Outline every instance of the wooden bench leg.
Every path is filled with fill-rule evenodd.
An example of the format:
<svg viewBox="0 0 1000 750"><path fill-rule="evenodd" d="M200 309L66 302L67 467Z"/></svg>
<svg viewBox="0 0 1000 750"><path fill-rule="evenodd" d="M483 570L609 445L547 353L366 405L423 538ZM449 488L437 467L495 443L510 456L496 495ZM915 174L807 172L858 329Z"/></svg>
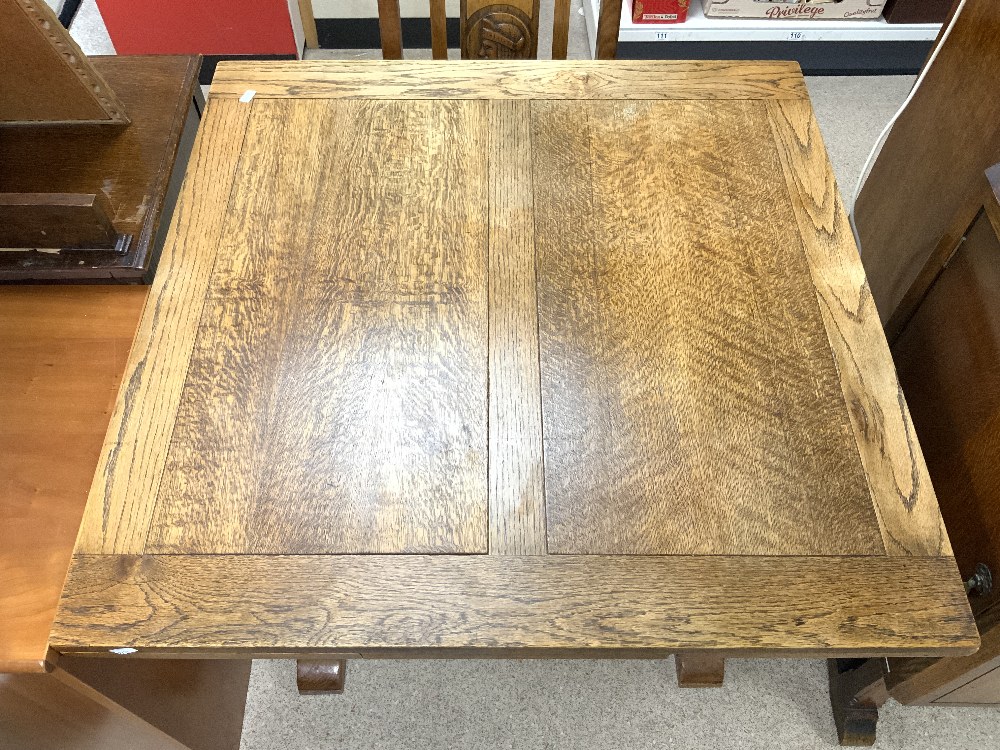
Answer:
<svg viewBox="0 0 1000 750"><path fill-rule="evenodd" d="M347 662L344 658L339 660L297 660L297 674L296 678L299 695L341 694L344 690Z"/></svg>
<svg viewBox="0 0 1000 750"><path fill-rule="evenodd" d="M871 746L875 743L879 708L888 698L885 682L885 658L863 660L859 659L828 659L828 670L831 702L839 743L843 746Z"/></svg>
<svg viewBox="0 0 1000 750"><path fill-rule="evenodd" d="M710 652L689 652L674 654L678 683L679 687L703 688L708 687L722 687L724 679L725 658Z"/></svg>

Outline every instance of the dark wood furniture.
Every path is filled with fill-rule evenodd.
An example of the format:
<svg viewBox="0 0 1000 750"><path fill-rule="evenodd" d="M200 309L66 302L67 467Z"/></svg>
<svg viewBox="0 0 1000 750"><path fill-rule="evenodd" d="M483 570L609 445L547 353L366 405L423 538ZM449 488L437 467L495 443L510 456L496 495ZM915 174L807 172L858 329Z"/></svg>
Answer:
<svg viewBox="0 0 1000 750"><path fill-rule="evenodd" d="M960 210L956 222L927 261L891 319L894 336L892 352L941 507L962 575L966 578L982 646L977 653L959 657L840 661L831 671L831 695L842 739L853 745L874 743L878 708L889 696L906 705L1000 704L1000 598L991 583L992 574L1000 570L1000 168L988 169L973 207ZM975 218L962 228L969 213Z"/></svg>
<svg viewBox="0 0 1000 750"><path fill-rule="evenodd" d="M14 123L68 123L127 124L129 119L124 106L99 69L90 62L60 23L52 9L42 0L0 0L0 125Z"/></svg>
<svg viewBox="0 0 1000 750"><path fill-rule="evenodd" d="M500 3L489 0L461 0L460 9L461 32L460 37L462 59L533 59L538 57L539 0L510 0ZM402 59L402 37L399 0L378 0L380 31L384 59ZM616 53L621 12L622 0L602 0L596 49L596 59L613 59ZM554 0L553 39L551 57L555 60L565 60L567 55L571 0ZM445 0L430 0L430 13L433 59L447 60L446 12Z"/></svg>
<svg viewBox="0 0 1000 750"><path fill-rule="evenodd" d="M892 348L901 383L911 405L914 421L942 507L962 576L972 579L982 567L1000 575L1000 164L985 173L975 218L966 229L953 231L960 238L953 248L938 248L918 278L920 290ZM1000 703L1000 647L1000 587L981 587L970 598L984 645L977 654L959 659L921 660L890 660L889 686L892 695L904 703Z"/></svg>
<svg viewBox="0 0 1000 750"><path fill-rule="evenodd" d="M1000 635L996 627L996 594L983 595L985 576L977 568L981 562L997 572L1000 507L998 437L996 420L998 357L995 330L1000 279L997 274L997 171L991 168L984 183L983 172L1000 159L1000 97L996 96L995 72L1000 62L1000 6L989 0L968 0L921 86L891 132L857 201L855 216L863 260L908 401L912 404L915 428L924 449L962 575L967 579L983 643L979 654L947 659L899 659L846 663L831 672L831 696L845 698L858 719L853 728L858 742L874 742L874 719L865 725L861 712L877 718L877 705L890 694L902 703L994 702Z"/></svg>
<svg viewBox="0 0 1000 750"><path fill-rule="evenodd" d="M955 0L887 0L882 14L888 23L940 23L945 21Z"/></svg>
<svg viewBox="0 0 1000 750"><path fill-rule="evenodd" d="M996 93L996 78L1000 63L1000 4L992 0L969 0L915 96L890 133L854 206L854 218L860 240L860 252L880 316L887 323L936 247L941 243L954 245L959 238L950 233L955 226L961 232L974 220L982 172L1000 160L1000 98ZM893 338L899 329L889 326L886 334Z"/></svg>
<svg viewBox="0 0 1000 750"><path fill-rule="evenodd" d="M649 657L676 653L681 684L719 684L726 656L966 655L979 645L963 588L801 77L790 63L382 62L220 64L201 135L124 378L50 639L57 652L92 656L127 647L119 659L298 656L300 686L336 684L336 669L315 664L358 657Z"/></svg>
<svg viewBox="0 0 1000 750"><path fill-rule="evenodd" d="M27 251L0 251L0 281L61 280L149 281L154 272L198 124L202 101L197 79L200 58L193 56L91 57L91 64L115 90L130 116L129 125L42 125L8 127L0 132L0 193L29 194L35 207L22 205L19 223L6 223L3 247L38 248ZM125 238L120 246L88 246L92 226L101 220L92 214L67 215L66 203L84 204L99 203L116 236Z"/></svg>

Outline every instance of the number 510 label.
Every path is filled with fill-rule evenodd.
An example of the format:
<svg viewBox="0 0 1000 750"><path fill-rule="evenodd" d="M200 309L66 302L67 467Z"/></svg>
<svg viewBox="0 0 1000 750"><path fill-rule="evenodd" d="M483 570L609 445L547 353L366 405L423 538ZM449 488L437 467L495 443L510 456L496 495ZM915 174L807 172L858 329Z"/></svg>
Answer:
<svg viewBox="0 0 1000 750"><path fill-rule="evenodd" d="M790 31L787 37L789 41L802 41L806 39L806 32L802 31Z"/></svg>

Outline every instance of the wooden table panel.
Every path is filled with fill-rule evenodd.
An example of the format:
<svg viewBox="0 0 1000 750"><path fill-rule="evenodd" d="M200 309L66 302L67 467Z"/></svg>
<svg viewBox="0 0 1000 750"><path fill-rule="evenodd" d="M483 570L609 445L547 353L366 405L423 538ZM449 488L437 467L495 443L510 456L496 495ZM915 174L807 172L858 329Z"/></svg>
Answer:
<svg viewBox="0 0 1000 750"><path fill-rule="evenodd" d="M147 549L159 553L471 553L487 551L486 104L477 102L353 102L265 101L254 103L226 226L182 397Z"/></svg>
<svg viewBox="0 0 1000 750"><path fill-rule="evenodd" d="M492 102L490 109L490 225L489 229L490 343L490 553L495 554L546 554L546 529L536 291L534 197L531 162L531 102L522 101Z"/></svg>
<svg viewBox="0 0 1000 750"><path fill-rule="evenodd" d="M770 127L761 103L645 102L534 102L533 110L540 325L549 551L564 553L645 554L882 554L884 549L775 149L765 140L747 148L747 135ZM730 175L743 182L752 174L759 184L737 194Z"/></svg>

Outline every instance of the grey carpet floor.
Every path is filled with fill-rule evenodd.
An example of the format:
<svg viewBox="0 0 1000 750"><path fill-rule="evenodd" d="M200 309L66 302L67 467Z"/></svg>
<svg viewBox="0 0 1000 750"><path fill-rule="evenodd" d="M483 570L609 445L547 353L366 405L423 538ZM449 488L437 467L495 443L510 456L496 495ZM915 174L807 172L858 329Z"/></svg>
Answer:
<svg viewBox="0 0 1000 750"><path fill-rule="evenodd" d="M720 689L678 689L671 661L363 661L350 662L344 695L299 697L295 689L294 662L255 661L243 735L242 750L338 750L403 748L489 750L535 748L549 750L770 749L807 750L838 747L826 687L825 664L814 660L735 660L727 664L726 685ZM891 702L882 711L879 748L895 750L986 750L1000 746L1000 710L993 708L944 708L903 707Z"/></svg>
<svg viewBox="0 0 1000 750"><path fill-rule="evenodd" d="M254 663L241 750L390 750L396 748L491 750L617 750L621 749L806 750L837 747L822 660L732 660L727 666L726 686L716 690L677 689L672 661L360 661L349 664L345 695L301 697L296 693L294 661L258 661ZM823 135L846 204L873 142L912 86L912 77L811 77L807 82ZM883 709L877 747L887 750L992 750L1000 747L1000 707L972 708L902 707L892 701ZM93 0L85 0L71 31L87 54L111 54L114 50ZM589 56L582 18L574 13L570 57ZM330 58L378 56L372 51L317 51L310 56ZM427 50L407 51L410 57L429 57ZM542 38L539 49L548 49L549 40Z"/></svg>

